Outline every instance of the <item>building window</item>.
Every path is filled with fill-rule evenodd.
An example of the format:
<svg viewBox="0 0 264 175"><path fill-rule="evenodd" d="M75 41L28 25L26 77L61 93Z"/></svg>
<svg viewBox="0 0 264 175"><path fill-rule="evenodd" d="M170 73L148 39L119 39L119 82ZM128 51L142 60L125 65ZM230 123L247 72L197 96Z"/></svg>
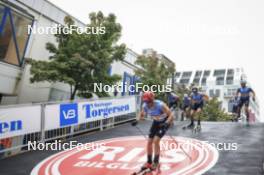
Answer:
<svg viewBox="0 0 264 175"><path fill-rule="evenodd" d="M237 89L227 89L227 96L235 96L237 91Z"/></svg>
<svg viewBox="0 0 264 175"><path fill-rule="evenodd" d="M212 89L209 90L209 95L210 97L214 97L214 90Z"/></svg>
<svg viewBox="0 0 264 175"><path fill-rule="evenodd" d="M32 24L33 19L30 19L16 12L15 12L8 7L4 7L4 6L0 4L1 14L0 36L0 60L4 62L20 66L22 63L29 35L27 31L28 26Z"/></svg>
<svg viewBox="0 0 264 175"><path fill-rule="evenodd" d="M49 97L49 101L57 101L68 100L70 97L70 93L68 92L53 88L51 88L50 91Z"/></svg>
<svg viewBox="0 0 264 175"><path fill-rule="evenodd" d="M196 77L201 77L202 73L202 71L196 71L195 76Z"/></svg>
<svg viewBox="0 0 264 175"><path fill-rule="evenodd" d="M202 86L206 86L207 80L206 78L203 78L201 84Z"/></svg>
<svg viewBox="0 0 264 175"><path fill-rule="evenodd" d="M181 79L180 82L180 84L185 84L185 85L189 83L189 79Z"/></svg>
<svg viewBox="0 0 264 175"><path fill-rule="evenodd" d="M206 71L204 71L203 77L207 77L210 76L210 71L208 70Z"/></svg>
<svg viewBox="0 0 264 175"><path fill-rule="evenodd" d="M219 89L213 90L215 89L210 89L209 92L209 96L212 97L220 97L220 90Z"/></svg>
<svg viewBox="0 0 264 175"><path fill-rule="evenodd" d="M228 69L227 74L230 76L234 75L234 69Z"/></svg>
<svg viewBox="0 0 264 175"><path fill-rule="evenodd" d="M215 93L215 97L220 97L220 90L218 89L216 89Z"/></svg>
<svg viewBox="0 0 264 175"><path fill-rule="evenodd" d="M183 72L182 78L183 77L187 77L185 78L190 77L191 77L192 73L193 72Z"/></svg>
<svg viewBox="0 0 264 175"><path fill-rule="evenodd" d="M178 78L180 77L181 73L180 72L176 72L176 73L175 77Z"/></svg>
<svg viewBox="0 0 264 175"><path fill-rule="evenodd" d="M229 100L228 103L228 112L233 112L234 101L233 100Z"/></svg>
<svg viewBox="0 0 264 175"><path fill-rule="evenodd" d="M225 70L223 69L219 70L215 70L214 72L214 76L218 76L217 77L221 76L222 77L223 76L224 78L225 74Z"/></svg>
<svg viewBox="0 0 264 175"><path fill-rule="evenodd" d="M217 77L216 81L216 85L224 85L224 77Z"/></svg>
<svg viewBox="0 0 264 175"><path fill-rule="evenodd" d="M195 85L199 85L200 79L199 78L195 78L193 81L193 82Z"/></svg>
<svg viewBox="0 0 264 175"><path fill-rule="evenodd" d="M227 77L226 82L227 85L232 85L234 80L234 78L232 77Z"/></svg>

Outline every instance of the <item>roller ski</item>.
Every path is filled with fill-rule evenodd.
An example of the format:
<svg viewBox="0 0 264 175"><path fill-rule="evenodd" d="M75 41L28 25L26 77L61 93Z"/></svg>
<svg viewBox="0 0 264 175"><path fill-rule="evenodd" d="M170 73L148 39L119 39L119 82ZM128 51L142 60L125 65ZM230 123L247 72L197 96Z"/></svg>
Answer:
<svg viewBox="0 0 264 175"><path fill-rule="evenodd" d="M160 164L156 163L153 163L151 168L149 169L144 173L142 174L145 175L161 175Z"/></svg>
<svg viewBox="0 0 264 175"><path fill-rule="evenodd" d="M183 127L182 129L184 130L188 129L192 129L196 126L194 124L190 124L188 125Z"/></svg>
<svg viewBox="0 0 264 175"><path fill-rule="evenodd" d="M130 175L146 175L146 174L150 169L151 171L152 165L149 163L145 163L140 169L139 171L135 172L134 172Z"/></svg>
<svg viewBox="0 0 264 175"><path fill-rule="evenodd" d="M201 125L197 125L193 128L192 132L194 133L197 133L201 131Z"/></svg>

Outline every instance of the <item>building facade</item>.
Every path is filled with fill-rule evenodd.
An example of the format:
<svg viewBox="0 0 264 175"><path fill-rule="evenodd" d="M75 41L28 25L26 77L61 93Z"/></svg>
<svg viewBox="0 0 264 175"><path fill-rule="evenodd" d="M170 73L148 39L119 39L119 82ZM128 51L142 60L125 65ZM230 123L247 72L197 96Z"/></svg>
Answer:
<svg viewBox="0 0 264 175"><path fill-rule="evenodd" d="M64 17L69 15L68 13L46 0L4 0L0 2L0 105L24 103L33 103L51 101L56 101L69 99L70 93L70 88L68 85L61 83L49 83L45 82L41 83L30 83L30 66L25 63L25 58L31 58L37 60L48 60L50 54L46 49L46 42L56 43L56 40L53 34L42 34L38 32L29 32L27 27L44 27L48 27L60 24L64 24ZM124 61L120 62L114 62L109 70L109 74L119 74L122 78L122 82L134 83L136 79L134 72L138 67L133 64L137 58L137 54L128 48ZM77 26L83 27L86 25L74 17L72 17ZM123 93L122 95L128 95L130 94Z"/></svg>
<svg viewBox="0 0 264 175"><path fill-rule="evenodd" d="M211 97L217 97L222 103L222 108L226 111L231 113L233 105L233 99L236 94L237 90L240 86L240 79L247 79L244 70L241 68L229 68L227 69L202 70L176 72L175 76L175 80L176 84L184 85L189 86L192 84L194 84L202 88L203 92L204 92ZM260 116L260 112L258 103L258 99L254 103L251 99L250 104L250 121L261 121ZM247 84L250 86L250 83Z"/></svg>

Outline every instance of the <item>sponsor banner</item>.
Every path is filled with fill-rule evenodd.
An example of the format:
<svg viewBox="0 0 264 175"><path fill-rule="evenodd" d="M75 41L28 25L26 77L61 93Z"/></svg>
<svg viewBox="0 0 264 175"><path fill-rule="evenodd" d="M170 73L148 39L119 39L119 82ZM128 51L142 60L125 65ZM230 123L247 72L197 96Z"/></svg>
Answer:
<svg viewBox="0 0 264 175"><path fill-rule="evenodd" d="M142 165L146 162L146 156L147 158L145 147L148 141L143 137L135 137L124 137L98 141L93 144L101 144L102 146L96 149L80 149L76 148L68 151L64 151L53 155L40 162L32 171L30 175L73 175L71 174L78 175L88 174L97 175L109 174L122 175L131 174L134 172L139 170ZM174 141L169 137L163 137L161 145L163 145L160 156L161 174L168 175L199 175L204 174L216 164L219 155L216 148L205 142L191 138L179 137L174 137Z"/></svg>
<svg viewBox="0 0 264 175"><path fill-rule="evenodd" d="M136 111L135 100L135 96L129 97L112 99L100 100L84 102L75 103L71 103L51 105L47 105L45 111L45 130L49 130L67 126L79 124L106 118L118 116L127 114L132 113Z"/></svg>
<svg viewBox="0 0 264 175"><path fill-rule="evenodd" d="M41 107L39 106L30 106L26 107L15 107L3 109L0 109L0 139L16 136L21 135L37 132L40 132L41 128Z"/></svg>

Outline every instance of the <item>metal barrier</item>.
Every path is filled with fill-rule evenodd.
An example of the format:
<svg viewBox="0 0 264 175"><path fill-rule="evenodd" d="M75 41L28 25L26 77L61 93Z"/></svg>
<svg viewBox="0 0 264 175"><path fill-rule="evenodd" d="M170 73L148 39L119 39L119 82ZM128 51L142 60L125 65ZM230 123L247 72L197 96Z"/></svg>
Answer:
<svg viewBox="0 0 264 175"><path fill-rule="evenodd" d="M60 127L53 129L49 130L45 129L45 121L47 118L45 111L46 107L53 105L59 105L65 103L71 103L96 102L98 100L83 101L85 100L72 102L53 103L49 103L35 104L35 105L40 107L41 110L39 111L41 116L40 128L39 132L29 133L11 137L0 139L0 159L7 157L11 155L17 154L24 151L28 151L28 142L34 142L38 143L43 142L51 142L58 139L63 139L84 133L95 131L99 131L107 129L112 128L123 123L128 122L135 119L138 108L138 100L140 99L137 95L132 97L135 98L135 111L122 115L91 121L70 126ZM8 109L12 110L12 108L23 107L35 106L31 104L29 105L14 105L10 106L0 107L0 109ZM121 97L119 98L107 98L99 99L98 101L103 100L112 100L125 99L129 97ZM1 123L1 117L0 119L0 125ZM0 132L2 127L0 126Z"/></svg>

